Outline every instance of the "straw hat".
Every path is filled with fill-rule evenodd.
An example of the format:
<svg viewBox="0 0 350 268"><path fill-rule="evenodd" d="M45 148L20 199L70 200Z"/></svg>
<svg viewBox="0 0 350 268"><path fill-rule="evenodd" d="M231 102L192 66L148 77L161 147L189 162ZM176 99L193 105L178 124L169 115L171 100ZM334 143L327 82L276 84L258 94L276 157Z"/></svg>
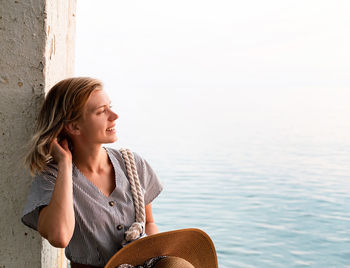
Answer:
<svg viewBox="0 0 350 268"><path fill-rule="evenodd" d="M204 232L198 229L184 229L161 233L142 238L130 243L116 253L108 262L104 268L115 268L122 264L129 264L133 266L142 265L148 260L158 256L169 256L166 258L162 258L155 264L154 268L168 267L179 268L218 268L216 251L213 243L209 236Z"/></svg>

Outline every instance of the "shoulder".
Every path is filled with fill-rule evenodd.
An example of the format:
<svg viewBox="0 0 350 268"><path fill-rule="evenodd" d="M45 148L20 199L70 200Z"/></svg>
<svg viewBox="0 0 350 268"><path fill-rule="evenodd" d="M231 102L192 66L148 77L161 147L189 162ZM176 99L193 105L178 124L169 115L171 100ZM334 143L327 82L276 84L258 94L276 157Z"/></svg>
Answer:
<svg viewBox="0 0 350 268"><path fill-rule="evenodd" d="M144 194L145 204L151 203L159 194L162 191L163 187L156 174L151 167L147 161L141 156L138 153L132 152L134 157L138 176L141 186L144 190ZM126 174L127 174L124 162L121 151L116 149L110 148L106 148L109 154L114 156L119 162L120 160L120 165Z"/></svg>
<svg viewBox="0 0 350 268"><path fill-rule="evenodd" d="M139 176L142 177L146 174L146 175L149 173L153 173L153 171L149 164L141 155L137 153L132 151L132 153L134 157L135 163ZM109 148L105 148L108 152L110 156L112 155L119 163L123 170L126 172L125 162L121 152L120 149Z"/></svg>
<svg viewBox="0 0 350 268"><path fill-rule="evenodd" d="M34 181L48 181L55 182L57 176L58 170L57 164L51 163L49 163L44 170L36 174L35 173Z"/></svg>
<svg viewBox="0 0 350 268"><path fill-rule="evenodd" d="M123 157L121 152L120 150L122 149L118 149L107 147L104 148L112 155L119 160L123 160ZM144 160L142 156L137 153L133 151L132 150L133 157L134 155L135 163L138 165L142 165L142 164Z"/></svg>
<svg viewBox="0 0 350 268"><path fill-rule="evenodd" d="M57 176L58 171L58 167L57 164L53 163L49 163L46 168L41 174L46 175L50 175Z"/></svg>

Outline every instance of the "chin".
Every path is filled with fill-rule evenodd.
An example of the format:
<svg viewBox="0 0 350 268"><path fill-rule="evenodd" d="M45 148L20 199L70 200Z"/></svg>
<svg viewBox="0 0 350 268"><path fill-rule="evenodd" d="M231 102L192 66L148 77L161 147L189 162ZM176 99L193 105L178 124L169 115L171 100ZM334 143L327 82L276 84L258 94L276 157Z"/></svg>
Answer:
<svg viewBox="0 0 350 268"><path fill-rule="evenodd" d="M117 141L118 139L118 137L114 136L116 137L108 137L110 138L106 139L107 140L103 142L107 144L109 143L113 143Z"/></svg>

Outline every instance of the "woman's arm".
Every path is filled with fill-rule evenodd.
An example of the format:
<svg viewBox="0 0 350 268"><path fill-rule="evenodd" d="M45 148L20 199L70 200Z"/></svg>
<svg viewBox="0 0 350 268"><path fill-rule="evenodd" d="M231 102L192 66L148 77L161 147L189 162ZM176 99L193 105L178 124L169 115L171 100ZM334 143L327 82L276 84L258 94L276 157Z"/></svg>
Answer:
<svg viewBox="0 0 350 268"><path fill-rule="evenodd" d="M67 140L62 141L62 146L55 140L51 143L52 154L58 165L58 172L53 193L49 204L40 211L37 228L40 234L49 241L52 246L62 248L66 247L71 239L74 231L75 223L73 200L72 171L72 156L69 150Z"/></svg>
<svg viewBox="0 0 350 268"><path fill-rule="evenodd" d="M150 202L149 204L145 206L146 219L146 223L145 227L146 231L146 234L149 235L155 234L159 232L157 227L154 221L152 210L152 205Z"/></svg>

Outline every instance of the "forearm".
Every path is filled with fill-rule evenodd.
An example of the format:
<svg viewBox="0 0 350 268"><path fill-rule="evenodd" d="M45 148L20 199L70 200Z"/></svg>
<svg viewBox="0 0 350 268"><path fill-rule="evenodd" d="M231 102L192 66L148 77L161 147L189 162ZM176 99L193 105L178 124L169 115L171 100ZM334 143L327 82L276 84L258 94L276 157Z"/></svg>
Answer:
<svg viewBox="0 0 350 268"><path fill-rule="evenodd" d="M159 232L157 225L153 222L150 222L146 223L145 230L146 228L146 234L149 235L155 234Z"/></svg>
<svg viewBox="0 0 350 268"><path fill-rule="evenodd" d="M58 172L54 189L50 202L40 213L38 223L38 230L42 236L46 238L54 247L66 247L72 237L74 230L75 222L73 202L72 170L72 163L63 162L58 165Z"/></svg>
<svg viewBox="0 0 350 268"><path fill-rule="evenodd" d="M159 232L154 220L152 210L152 204L150 203L145 206L146 218L145 231L147 235L150 235L155 234Z"/></svg>

